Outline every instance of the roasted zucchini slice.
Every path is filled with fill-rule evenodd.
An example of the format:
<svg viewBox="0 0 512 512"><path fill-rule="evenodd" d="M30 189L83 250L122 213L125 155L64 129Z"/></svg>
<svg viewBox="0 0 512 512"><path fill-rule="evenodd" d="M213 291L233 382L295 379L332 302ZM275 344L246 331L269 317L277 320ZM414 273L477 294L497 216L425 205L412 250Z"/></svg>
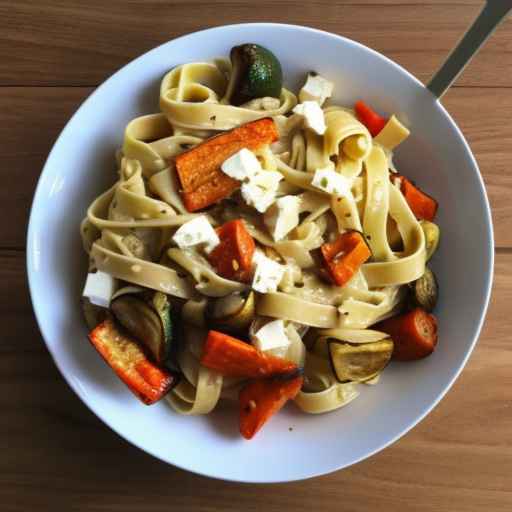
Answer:
<svg viewBox="0 0 512 512"><path fill-rule="evenodd" d="M411 298L411 302L414 307L418 306L430 312L435 308L438 298L438 287L437 280L434 273L426 266L423 276L410 284Z"/></svg>
<svg viewBox="0 0 512 512"><path fill-rule="evenodd" d="M206 316L207 322L210 327L231 333L238 333L246 331L249 327L255 316L255 296L252 291L247 294L241 293L233 293L227 296L219 298L210 302L207 307L206 312Z"/></svg>
<svg viewBox="0 0 512 512"><path fill-rule="evenodd" d="M371 379L381 372L390 361L393 350L393 341L390 338L379 341L370 343L358 344L353 344L341 342L337 340L332 340L328 342L329 354L331 364L334 373L339 382L363 382Z"/></svg>
<svg viewBox="0 0 512 512"><path fill-rule="evenodd" d="M128 293L117 293L111 304L111 310L120 325L136 338L142 342L157 363L161 365L167 365L171 356L173 341L173 325L171 305L165 293L148 291L138 292L129 289Z"/></svg>
<svg viewBox="0 0 512 512"><path fill-rule="evenodd" d="M425 238L426 254L426 261L429 261L437 249L439 244L440 234L440 229L435 223L425 220L421 220L420 224L423 230Z"/></svg>

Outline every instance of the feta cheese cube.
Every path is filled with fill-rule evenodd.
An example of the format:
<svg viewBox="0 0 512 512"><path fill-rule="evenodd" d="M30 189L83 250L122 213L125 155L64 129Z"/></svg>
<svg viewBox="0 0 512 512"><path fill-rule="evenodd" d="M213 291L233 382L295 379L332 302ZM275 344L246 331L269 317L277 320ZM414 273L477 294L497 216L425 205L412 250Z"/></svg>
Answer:
<svg viewBox="0 0 512 512"><path fill-rule="evenodd" d="M282 239L293 229L299 224L300 200L299 196L287 195L282 197L281 197L265 212L264 219L265 224L269 229L275 241L278 241Z"/></svg>
<svg viewBox="0 0 512 512"><path fill-rule="evenodd" d="M241 193L244 200L248 205L252 206L261 213L264 213L275 200L279 182L283 179L283 175L276 171L261 170L252 177L248 183L244 183L241 188Z"/></svg>
<svg viewBox="0 0 512 512"><path fill-rule="evenodd" d="M255 174L261 170L261 165L254 153L247 149L243 148L223 162L220 169L226 174L232 178L241 181L249 180Z"/></svg>
<svg viewBox="0 0 512 512"><path fill-rule="evenodd" d="M321 107L326 99L332 96L334 84L320 75L311 73L309 73L306 82L299 92L299 102L313 101L317 102Z"/></svg>
<svg viewBox="0 0 512 512"><path fill-rule="evenodd" d="M116 279L111 275L101 271L88 274L83 292L83 296L89 299L91 303L99 307L108 308L113 294L116 288Z"/></svg>
<svg viewBox="0 0 512 512"><path fill-rule="evenodd" d="M329 194L332 194L336 196L344 196L350 194L350 181L334 170L330 168L323 168L316 170L311 184L317 188Z"/></svg>
<svg viewBox="0 0 512 512"><path fill-rule="evenodd" d="M209 222L207 218L204 216L199 216L185 223L177 230L172 238L177 245L182 249L198 245L203 244L206 252L210 252L220 241L217 234Z"/></svg>
<svg viewBox="0 0 512 512"><path fill-rule="evenodd" d="M285 270L284 266L267 257L260 252L255 252L254 259L256 266L252 286L253 289L261 293L275 292L284 274Z"/></svg>
<svg viewBox="0 0 512 512"><path fill-rule="evenodd" d="M279 348L286 348L291 344L286 334L283 320L275 320L266 324L255 333L253 345L259 350L264 351Z"/></svg>
<svg viewBox="0 0 512 512"><path fill-rule="evenodd" d="M319 104L315 101L306 101L299 104L294 107L293 112L298 115L303 117L305 127L310 129L320 135L324 134L326 130L326 126L325 122L324 113Z"/></svg>

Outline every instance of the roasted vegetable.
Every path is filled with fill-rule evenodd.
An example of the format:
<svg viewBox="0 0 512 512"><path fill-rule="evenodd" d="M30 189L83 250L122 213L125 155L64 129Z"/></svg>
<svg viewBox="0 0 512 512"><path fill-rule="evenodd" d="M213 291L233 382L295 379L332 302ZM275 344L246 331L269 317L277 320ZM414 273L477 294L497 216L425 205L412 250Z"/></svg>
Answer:
<svg viewBox="0 0 512 512"><path fill-rule="evenodd" d="M411 210L418 220L434 221L433 220L437 212L438 204L436 200L415 186L415 184L403 176L398 175L394 175L394 182L400 183L400 188Z"/></svg>
<svg viewBox="0 0 512 512"><path fill-rule="evenodd" d="M326 243L321 246L321 251L326 269L330 278L336 285L341 286L345 285L354 275L363 263L371 256L371 252L362 234L356 231L347 231L339 236L333 243Z"/></svg>
<svg viewBox="0 0 512 512"><path fill-rule="evenodd" d="M430 312L435 308L438 297L438 287L436 278L434 274L430 269L426 267L423 276L410 284L411 301L414 306L418 306L424 309L428 312Z"/></svg>
<svg viewBox="0 0 512 512"><path fill-rule="evenodd" d="M337 379L342 383L350 381L363 382L373 378L383 370L390 360L393 352L393 341L389 339L379 341L370 343L358 344L351 344L333 340L328 343L330 359L333 371Z"/></svg>
<svg viewBox="0 0 512 512"><path fill-rule="evenodd" d="M281 93L283 79L281 66L275 55L267 49L261 46L254 44L247 43L232 48L230 55L232 66L232 72L228 86L227 97L230 103L237 106L256 98L270 97L279 98Z"/></svg>
<svg viewBox="0 0 512 512"><path fill-rule="evenodd" d="M111 304L111 310L117 320L129 333L142 342L157 363L165 366L169 361L171 354L173 342L173 324L171 312L171 305L163 292L151 292L133 293L133 286L126 289L128 293L117 293Z"/></svg>
<svg viewBox="0 0 512 512"><path fill-rule="evenodd" d="M108 313L108 310L99 306L97 306L91 303L88 298L82 296L82 309L86 323L89 329L89 331L94 329L98 325L105 320Z"/></svg>
<svg viewBox="0 0 512 512"><path fill-rule="evenodd" d="M302 375L291 379L276 378L255 380L245 385L240 392L239 399L240 423L240 432L245 439L251 439L261 428L268 420L272 416L282 408L288 400L293 399L301 389L303 381Z"/></svg>
<svg viewBox="0 0 512 512"><path fill-rule="evenodd" d="M252 262L255 249L255 244L254 240L245 227L244 222L240 219L227 222L215 230L221 241L211 252L208 256L209 261L214 265L218 273L224 277L244 282L250 281L252 274Z"/></svg>
<svg viewBox="0 0 512 512"><path fill-rule="evenodd" d="M293 363L284 359L261 352L251 345L228 335L217 331L209 331L206 341L203 348L203 353L200 361L203 366L217 371L227 377L255 378L272 376L289 373L296 370L297 366Z"/></svg>
<svg viewBox="0 0 512 512"><path fill-rule="evenodd" d="M160 368L148 359L136 341L126 335L119 329L111 318L107 318L104 322L99 325L88 335L92 344L117 375L142 402L148 405L160 400L172 387L175 378L165 370Z"/></svg>
<svg viewBox="0 0 512 512"><path fill-rule="evenodd" d="M356 115L360 122L366 126L372 136L375 137L377 136L387 123L387 119L381 116L374 111L366 104L361 100L360 100L355 103L355 111Z"/></svg>
<svg viewBox="0 0 512 512"><path fill-rule="evenodd" d="M252 291L249 294L235 293L210 301L206 311L206 318L209 326L213 328L232 333L242 333L247 330L254 318L255 314L255 297Z"/></svg>
<svg viewBox="0 0 512 512"><path fill-rule="evenodd" d="M393 359L401 360L405 361L423 358L431 354L435 348L438 340L437 327L437 320L433 315L420 308L416 308L407 313L387 319L377 324L374 328L390 335L394 342Z"/></svg>
<svg viewBox="0 0 512 512"><path fill-rule="evenodd" d="M440 230L438 226L434 223L426 220L421 220L420 224L423 230L425 238L426 252L426 260L429 261L437 249L439 244L440 236Z"/></svg>
<svg viewBox="0 0 512 512"><path fill-rule="evenodd" d="M227 197L240 187L241 183L222 172L221 165L226 159L244 148L255 150L264 145L277 141L279 137L276 125L272 119L266 118L244 124L234 129L211 138L176 157L176 170L180 181L182 198L188 211L192 212L209 206Z"/></svg>

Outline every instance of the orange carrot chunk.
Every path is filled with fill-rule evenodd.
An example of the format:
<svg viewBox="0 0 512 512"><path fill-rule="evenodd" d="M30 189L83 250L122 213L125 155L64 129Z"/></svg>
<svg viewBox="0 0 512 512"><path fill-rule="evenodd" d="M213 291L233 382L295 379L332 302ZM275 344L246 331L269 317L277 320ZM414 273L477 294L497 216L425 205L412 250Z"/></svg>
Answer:
<svg viewBox="0 0 512 512"><path fill-rule="evenodd" d="M255 249L255 243L253 238L246 229L242 220L238 219L226 223L216 229L220 242L208 256L209 260L221 276L243 282L248 282L251 278L252 261Z"/></svg>
<svg viewBox="0 0 512 512"><path fill-rule="evenodd" d="M321 246L321 252L327 272L331 280L338 286L344 286L354 275L363 263L369 259L371 252L361 233L354 231L347 231L339 236L333 243L326 243Z"/></svg>
<svg viewBox="0 0 512 512"><path fill-rule="evenodd" d="M239 397L240 433L246 439L250 440L274 414L280 410L288 400L293 399L301 389L303 381L303 377L296 377L290 380L270 379L256 380L248 383L240 392Z"/></svg>
<svg viewBox="0 0 512 512"><path fill-rule="evenodd" d="M437 201L422 191L409 180L403 176L398 176L394 178L399 181L401 190L409 206L417 219L424 220L433 221L437 211L438 205Z"/></svg>
<svg viewBox="0 0 512 512"><path fill-rule="evenodd" d="M361 99L355 103L355 111L356 115L360 122L366 126L370 133L373 137L377 136L387 123L387 119L381 116L372 109L365 103Z"/></svg>
<svg viewBox="0 0 512 512"><path fill-rule="evenodd" d="M200 361L202 365L210 369L216 370L224 376L246 378L252 378L265 377L284 374L297 370L297 366L292 362L286 360L272 355L261 352L251 345L242 341L220 332L211 330L208 334L203 350L202 356Z"/></svg>
<svg viewBox="0 0 512 512"><path fill-rule="evenodd" d="M234 129L211 138L189 150L177 156L175 160L177 174L180 182L183 201L188 211L192 212L206 207L227 197L240 187L240 182L224 174L221 169L222 163L231 156L244 148L255 150L262 146L276 141L279 137L276 125L271 118L266 118L248 123Z"/></svg>
<svg viewBox="0 0 512 512"><path fill-rule="evenodd" d="M144 403L149 405L161 399L170 389L174 381L174 377L166 371L158 367L147 358L144 352L135 341L120 331L111 319L107 318L104 322L98 325L89 335L90 342L107 363L134 394Z"/></svg>
<svg viewBox="0 0 512 512"><path fill-rule="evenodd" d="M423 308L415 308L410 312L390 318L379 323L374 328L390 335L394 343L393 359L405 361L420 359L430 355L434 350L437 344L438 339L437 326L437 321L434 315L427 313Z"/></svg>

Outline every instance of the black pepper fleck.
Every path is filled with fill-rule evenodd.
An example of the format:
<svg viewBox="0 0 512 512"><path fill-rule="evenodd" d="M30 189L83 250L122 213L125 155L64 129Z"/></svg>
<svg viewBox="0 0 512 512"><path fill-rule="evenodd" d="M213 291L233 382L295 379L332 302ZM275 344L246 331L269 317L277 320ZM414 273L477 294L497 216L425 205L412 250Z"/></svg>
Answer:
<svg viewBox="0 0 512 512"><path fill-rule="evenodd" d="M212 121L215 121L216 120L216 116L214 115L210 117L211 122Z"/></svg>

